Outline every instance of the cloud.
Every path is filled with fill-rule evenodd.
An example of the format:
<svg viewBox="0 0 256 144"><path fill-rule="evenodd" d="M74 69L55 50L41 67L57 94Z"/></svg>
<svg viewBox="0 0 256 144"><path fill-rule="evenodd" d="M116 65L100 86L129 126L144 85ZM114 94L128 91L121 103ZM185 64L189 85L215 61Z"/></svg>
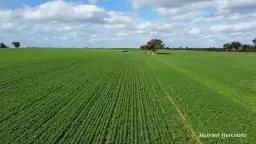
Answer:
<svg viewBox="0 0 256 144"><path fill-rule="evenodd" d="M222 7L222 1L212 0L187 0L183 1L173 0L132 0L134 8L150 7L164 19L152 20L145 20L145 17L140 17L139 10L128 12L116 11L112 10L108 11L103 7L91 4L82 3L59 0L49 2L46 2L36 6L24 6L19 8L7 9L0 9L0 39L6 43L10 43L15 40L21 41L22 46L65 47L138 47L143 44L148 40L152 38L159 38L163 40L167 46L174 47L184 46L193 47L211 47L209 46L219 47L232 40L237 40L243 42L250 42L252 38L256 35L254 31L256 27L256 11L249 8L255 4L246 0L246 2L236 0L233 4L227 1ZM245 13L244 8L250 9L250 12Z"/></svg>
<svg viewBox="0 0 256 144"><path fill-rule="evenodd" d="M193 28L187 33L192 34L200 34L201 31L200 28Z"/></svg>
<svg viewBox="0 0 256 144"><path fill-rule="evenodd" d="M215 37L212 35L206 35L201 37L201 38L206 39L210 39Z"/></svg>
<svg viewBox="0 0 256 144"><path fill-rule="evenodd" d="M230 12L239 12L243 13L244 12L248 12L255 8L256 4L256 1L254 0L215 0L217 9L222 10L220 11L224 11L226 10Z"/></svg>
<svg viewBox="0 0 256 144"><path fill-rule="evenodd" d="M12 11L10 10L1 10L0 8L0 22L2 22L10 20Z"/></svg>
<svg viewBox="0 0 256 144"><path fill-rule="evenodd" d="M127 16L124 15L124 13L111 11L107 13L109 17L105 18L105 21L109 24L123 24L127 23L126 24L131 22L135 20L131 17Z"/></svg>
<svg viewBox="0 0 256 144"><path fill-rule="evenodd" d="M195 9L199 9L207 7L215 7L218 11L225 12L239 12L243 13L248 12L255 8L256 4L256 1L254 0L131 0L133 8L138 9L145 7L165 8L171 8L169 9L178 8L183 8L191 10Z"/></svg>
<svg viewBox="0 0 256 144"><path fill-rule="evenodd" d="M210 30L214 32L228 32L226 31L233 32L237 32L245 30L254 30L256 27L256 21L254 21L245 23L244 22L240 23L225 25L221 25L211 26Z"/></svg>
<svg viewBox="0 0 256 144"><path fill-rule="evenodd" d="M64 26L59 28L56 30L63 32L69 32L80 31L81 29L81 27L79 26Z"/></svg>
<svg viewBox="0 0 256 144"><path fill-rule="evenodd" d="M23 19L29 21L34 21L38 20L45 21L58 21L63 22L78 21L100 23L104 23L104 18L108 16L106 11L104 9L94 5L80 4L69 2L68 2L61 0L54 0L56 1L47 2L38 6L34 7L25 6L25 7L13 10L8 10L0 12L0 20L6 18L6 17L14 19Z"/></svg>
<svg viewBox="0 0 256 144"><path fill-rule="evenodd" d="M201 5L205 5L212 1L213 0L181 0L183 1L179 0L131 0L132 4L132 6L136 9L142 8L145 7L164 7L169 8L178 7L188 4L193 4L195 7L197 4Z"/></svg>
<svg viewBox="0 0 256 144"><path fill-rule="evenodd" d="M196 18L200 16L202 16L206 15L206 13L201 11L193 11L195 12L191 12L180 14L178 14L174 16L169 17L169 19L173 20L174 21L185 21L186 19L186 21L195 19Z"/></svg>
<svg viewBox="0 0 256 144"><path fill-rule="evenodd" d="M129 34L125 32L118 32L120 33L116 33L116 35L117 37L128 36Z"/></svg>

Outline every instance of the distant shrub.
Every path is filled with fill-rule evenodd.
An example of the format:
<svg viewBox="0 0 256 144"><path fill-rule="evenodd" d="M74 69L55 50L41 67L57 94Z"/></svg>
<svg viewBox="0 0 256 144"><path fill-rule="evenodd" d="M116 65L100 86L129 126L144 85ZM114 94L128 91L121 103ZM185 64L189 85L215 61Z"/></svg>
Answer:
<svg viewBox="0 0 256 144"><path fill-rule="evenodd" d="M7 47L4 43L0 43L0 48L7 48Z"/></svg>

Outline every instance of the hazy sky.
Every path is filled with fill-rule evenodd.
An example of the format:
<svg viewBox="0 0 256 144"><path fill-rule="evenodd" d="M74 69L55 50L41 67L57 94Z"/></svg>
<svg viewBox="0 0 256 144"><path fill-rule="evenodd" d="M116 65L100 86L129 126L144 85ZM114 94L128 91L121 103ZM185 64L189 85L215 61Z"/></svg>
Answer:
<svg viewBox="0 0 256 144"><path fill-rule="evenodd" d="M51 1L47 0L0 0L0 41L10 46L12 41L20 41L22 46L79 47L138 47L147 41L152 38L161 38L167 46L174 47L185 46L192 47L220 47L225 43L235 40L243 43L252 44L252 39L256 37L256 0L55 0Z"/></svg>

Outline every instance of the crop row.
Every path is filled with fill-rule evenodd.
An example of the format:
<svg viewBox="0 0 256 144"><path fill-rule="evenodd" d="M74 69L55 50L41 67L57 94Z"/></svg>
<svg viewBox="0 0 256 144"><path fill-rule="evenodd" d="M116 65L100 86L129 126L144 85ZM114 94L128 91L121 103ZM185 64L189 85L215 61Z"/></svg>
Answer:
<svg viewBox="0 0 256 144"><path fill-rule="evenodd" d="M195 73L197 67L190 68L177 64L180 62L173 60L160 56L147 59L148 64L156 66L149 68L154 71L159 79L174 101L178 106L197 136L201 133L246 133L248 137L244 138L229 138L225 139L217 138L201 138L201 141L207 143L212 142L231 143L235 142L242 143L252 142L255 131L255 113L252 109L256 106L253 104L253 96L246 100L247 94L243 95L229 89L228 86L216 77L212 76L206 76L203 74L199 74ZM244 105L243 102L247 101L252 98L252 100ZM203 69L201 67L197 69ZM189 61L186 65L188 65Z"/></svg>
<svg viewBox="0 0 256 144"><path fill-rule="evenodd" d="M43 68L45 72L41 72L37 70L33 70L33 66L27 64L27 69L31 69L30 73L23 72L22 75L11 78L7 76L1 80L6 82L5 88L0 91L3 95L2 99L4 103L0 106L2 109L0 115L0 143L105 143L168 143L181 142L192 143L185 127L177 115L175 107L168 101L167 96L163 91L162 86L157 83L152 71L138 55L132 55L124 57L123 55L116 55L116 57L104 57L97 59L100 55L94 55L95 58L91 57L92 61L86 61L88 58L61 64L59 60L55 70L51 70L52 66L45 61L39 64L39 67Z"/></svg>
<svg viewBox="0 0 256 144"><path fill-rule="evenodd" d="M250 83L245 83L249 90L239 90L243 86L233 81L246 77L241 75L243 66L227 65L231 63L215 64L207 59L201 63L206 67L199 67L199 61L207 57L196 58L191 55L181 54L177 56L174 52L171 56L163 55L148 56L135 51L128 54L119 53L115 51L93 51L89 52L69 50L70 53L63 53L63 55L51 54L46 55L30 61L24 60L11 66L5 65L0 68L0 72L4 73L0 80L0 143L127 143L204 143L252 143L255 130L255 99L252 93L254 89ZM200 132L223 133L246 133L249 138L241 139L209 139L199 138ZM231 79L229 85L222 74L226 74L228 70L225 66L230 67L232 71L237 70L237 78ZM252 75L254 68L247 68L246 75ZM216 75L209 71L217 71ZM220 67L224 72L218 71Z"/></svg>

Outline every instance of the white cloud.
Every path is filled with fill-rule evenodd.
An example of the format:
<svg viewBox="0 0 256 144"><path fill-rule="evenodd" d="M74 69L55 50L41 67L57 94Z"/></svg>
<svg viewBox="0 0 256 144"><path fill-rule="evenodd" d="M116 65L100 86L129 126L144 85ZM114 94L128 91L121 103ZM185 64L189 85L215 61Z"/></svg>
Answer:
<svg viewBox="0 0 256 144"><path fill-rule="evenodd" d="M193 28L187 33L192 34L200 34L201 31L200 28Z"/></svg>
<svg viewBox="0 0 256 144"><path fill-rule="evenodd" d="M247 8L253 8L254 6L254 9L256 5L256 1L254 0L215 0L215 1L217 4L217 8L220 9L228 9L234 11L234 10L236 11L243 10Z"/></svg>
<svg viewBox="0 0 256 144"><path fill-rule="evenodd" d="M215 26L212 26L210 29L210 30L215 32L220 31L224 31L232 28L232 26L230 25L219 25Z"/></svg>
<svg viewBox="0 0 256 144"><path fill-rule="evenodd" d="M161 7L157 9L157 11L159 14L163 16L168 15L173 15L177 14L181 12L181 9L177 8L174 8L170 9Z"/></svg>
<svg viewBox="0 0 256 144"><path fill-rule="evenodd" d="M199 22L197 23L204 22L213 22L220 21L224 19L224 16L222 15L218 15L220 16L206 17L198 17L193 20L193 22Z"/></svg>
<svg viewBox="0 0 256 144"><path fill-rule="evenodd" d="M12 11L10 10L1 10L0 8L0 22L4 22L5 21L10 20Z"/></svg>
<svg viewBox="0 0 256 144"><path fill-rule="evenodd" d="M116 36L120 37L119 36L121 37L124 36L128 36L129 34L125 32L118 32L120 33L116 33Z"/></svg>
<svg viewBox="0 0 256 144"><path fill-rule="evenodd" d="M119 23L117 24L122 24L126 23L126 24L131 22L135 20L131 17L127 16L126 17L123 13L111 11L109 13L108 11L108 16L110 17L105 18L105 21L110 24L115 24Z"/></svg>
<svg viewBox="0 0 256 144"><path fill-rule="evenodd" d="M220 25L212 26L210 29L210 30L215 32L228 31L235 32L243 30L252 30L256 28L256 21L250 21L252 22L243 23L245 22L240 23L225 25Z"/></svg>
<svg viewBox="0 0 256 144"><path fill-rule="evenodd" d="M225 12L235 11L238 12L248 12L255 8L256 4L256 1L254 0L131 0L132 4L132 6L136 9L142 8L144 7L169 8L173 9L172 8L178 9L177 8L187 9L191 10L204 8L207 7L216 7L218 11Z"/></svg>
<svg viewBox="0 0 256 144"><path fill-rule="evenodd" d="M14 40L21 41L22 46L39 46L84 47L138 47L143 44L148 40L152 38L161 38L168 46L177 47L181 46L196 47L207 47L211 46L218 47L231 40L237 40L243 42L251 41L251 37L255 37L256 33L254 32L256 24L255 17L256 11L250 8L254 3L246 0L246 3L235 1L235 5L230 2L226 2L223 7L219 5L222 3L215 0L187 0L183 1L173 0L132 0L134 8L151 7L164 19L158 20L152 20L148 21L139 16L139 11L131 12L126 12L108 11L101 7L95 5L65 1L61 0L54 0L56 1L47 2L34 7L26 6L20 8L8 9L0 9L0 39L8 43ZM205 9L210 7L216 8L216 12L206 12ZM246 7L252 11L246 13L242 10ZM236 6L238 8L236 12L233 11Z"/></svg>
<svg viewBox="0 0 256 144"><path fill-rule="evenodd" d="M187 20L192 20L196 18L197 17L205 15L205 12L199 11L195 11L193 12L189 12L184 14L178 15L171 17L169 18L172 20L176 20L180 21Z"/></svg>
<svg viewBox="0 0 256 144"><path fill-rule="evenodd" d="M150 6L151 7L156 7L154 6L161 7L177 7L187 4L193 4L196 8L198 3L200 5L202 5L200 6L205 5L209 5L208 3L212 1L213 0L131 0L132 4L133 7L137 9Z"/></svg>
<svg viewBox="0 0 256 144"><path fill-rule="evenodd" d="M237 36L242 35L242 32L232 32L234 33L229 33L230 36Z"/></svg>
<svg viewBox="0 0 256 144"><path fill-rule="evenodd" d="M81 30L82 29L78 26L64 26L59 28L56 30L64 32L66 31L67 32L71 31L72 32Z"/></svg>
<svg viewBox="0 0 256 144"><path fill-rule="evenodd" d="M66 2L61 0L54 0L56 1L47 2L43 4L36 7L32 7L26 6L25 7L13 10L4 11L0 13L0 19L7 17L22 19L31 21L34 20L42 20L67 22L72 21L84 21L89 22L102 23L104 22L104 18L108 16L106 11L104 9L94 5L78 4L70 2Z"/></svg>
<svg viewBox="0 0 256 144"><path fill-rule="evenodd" d="M10 29L15 27L15 24L11 23L12 22L8 22L6 23L0 23L0 28L3 29Z"/></svg>
<svg viewBox="0 0 256 144"><path fill-rule="evenodd" d="M126 26L126 24L105 24L105 26L104 24L105 28L110 29L116 29L125 28Z"/></svg>
<svg viewBox="0 0 256 144"><path fill-rule="evenodd" d="M201 38L206 39L210 39L214 37L213 35L204 35L206 36L202 36Z"/></svg>

